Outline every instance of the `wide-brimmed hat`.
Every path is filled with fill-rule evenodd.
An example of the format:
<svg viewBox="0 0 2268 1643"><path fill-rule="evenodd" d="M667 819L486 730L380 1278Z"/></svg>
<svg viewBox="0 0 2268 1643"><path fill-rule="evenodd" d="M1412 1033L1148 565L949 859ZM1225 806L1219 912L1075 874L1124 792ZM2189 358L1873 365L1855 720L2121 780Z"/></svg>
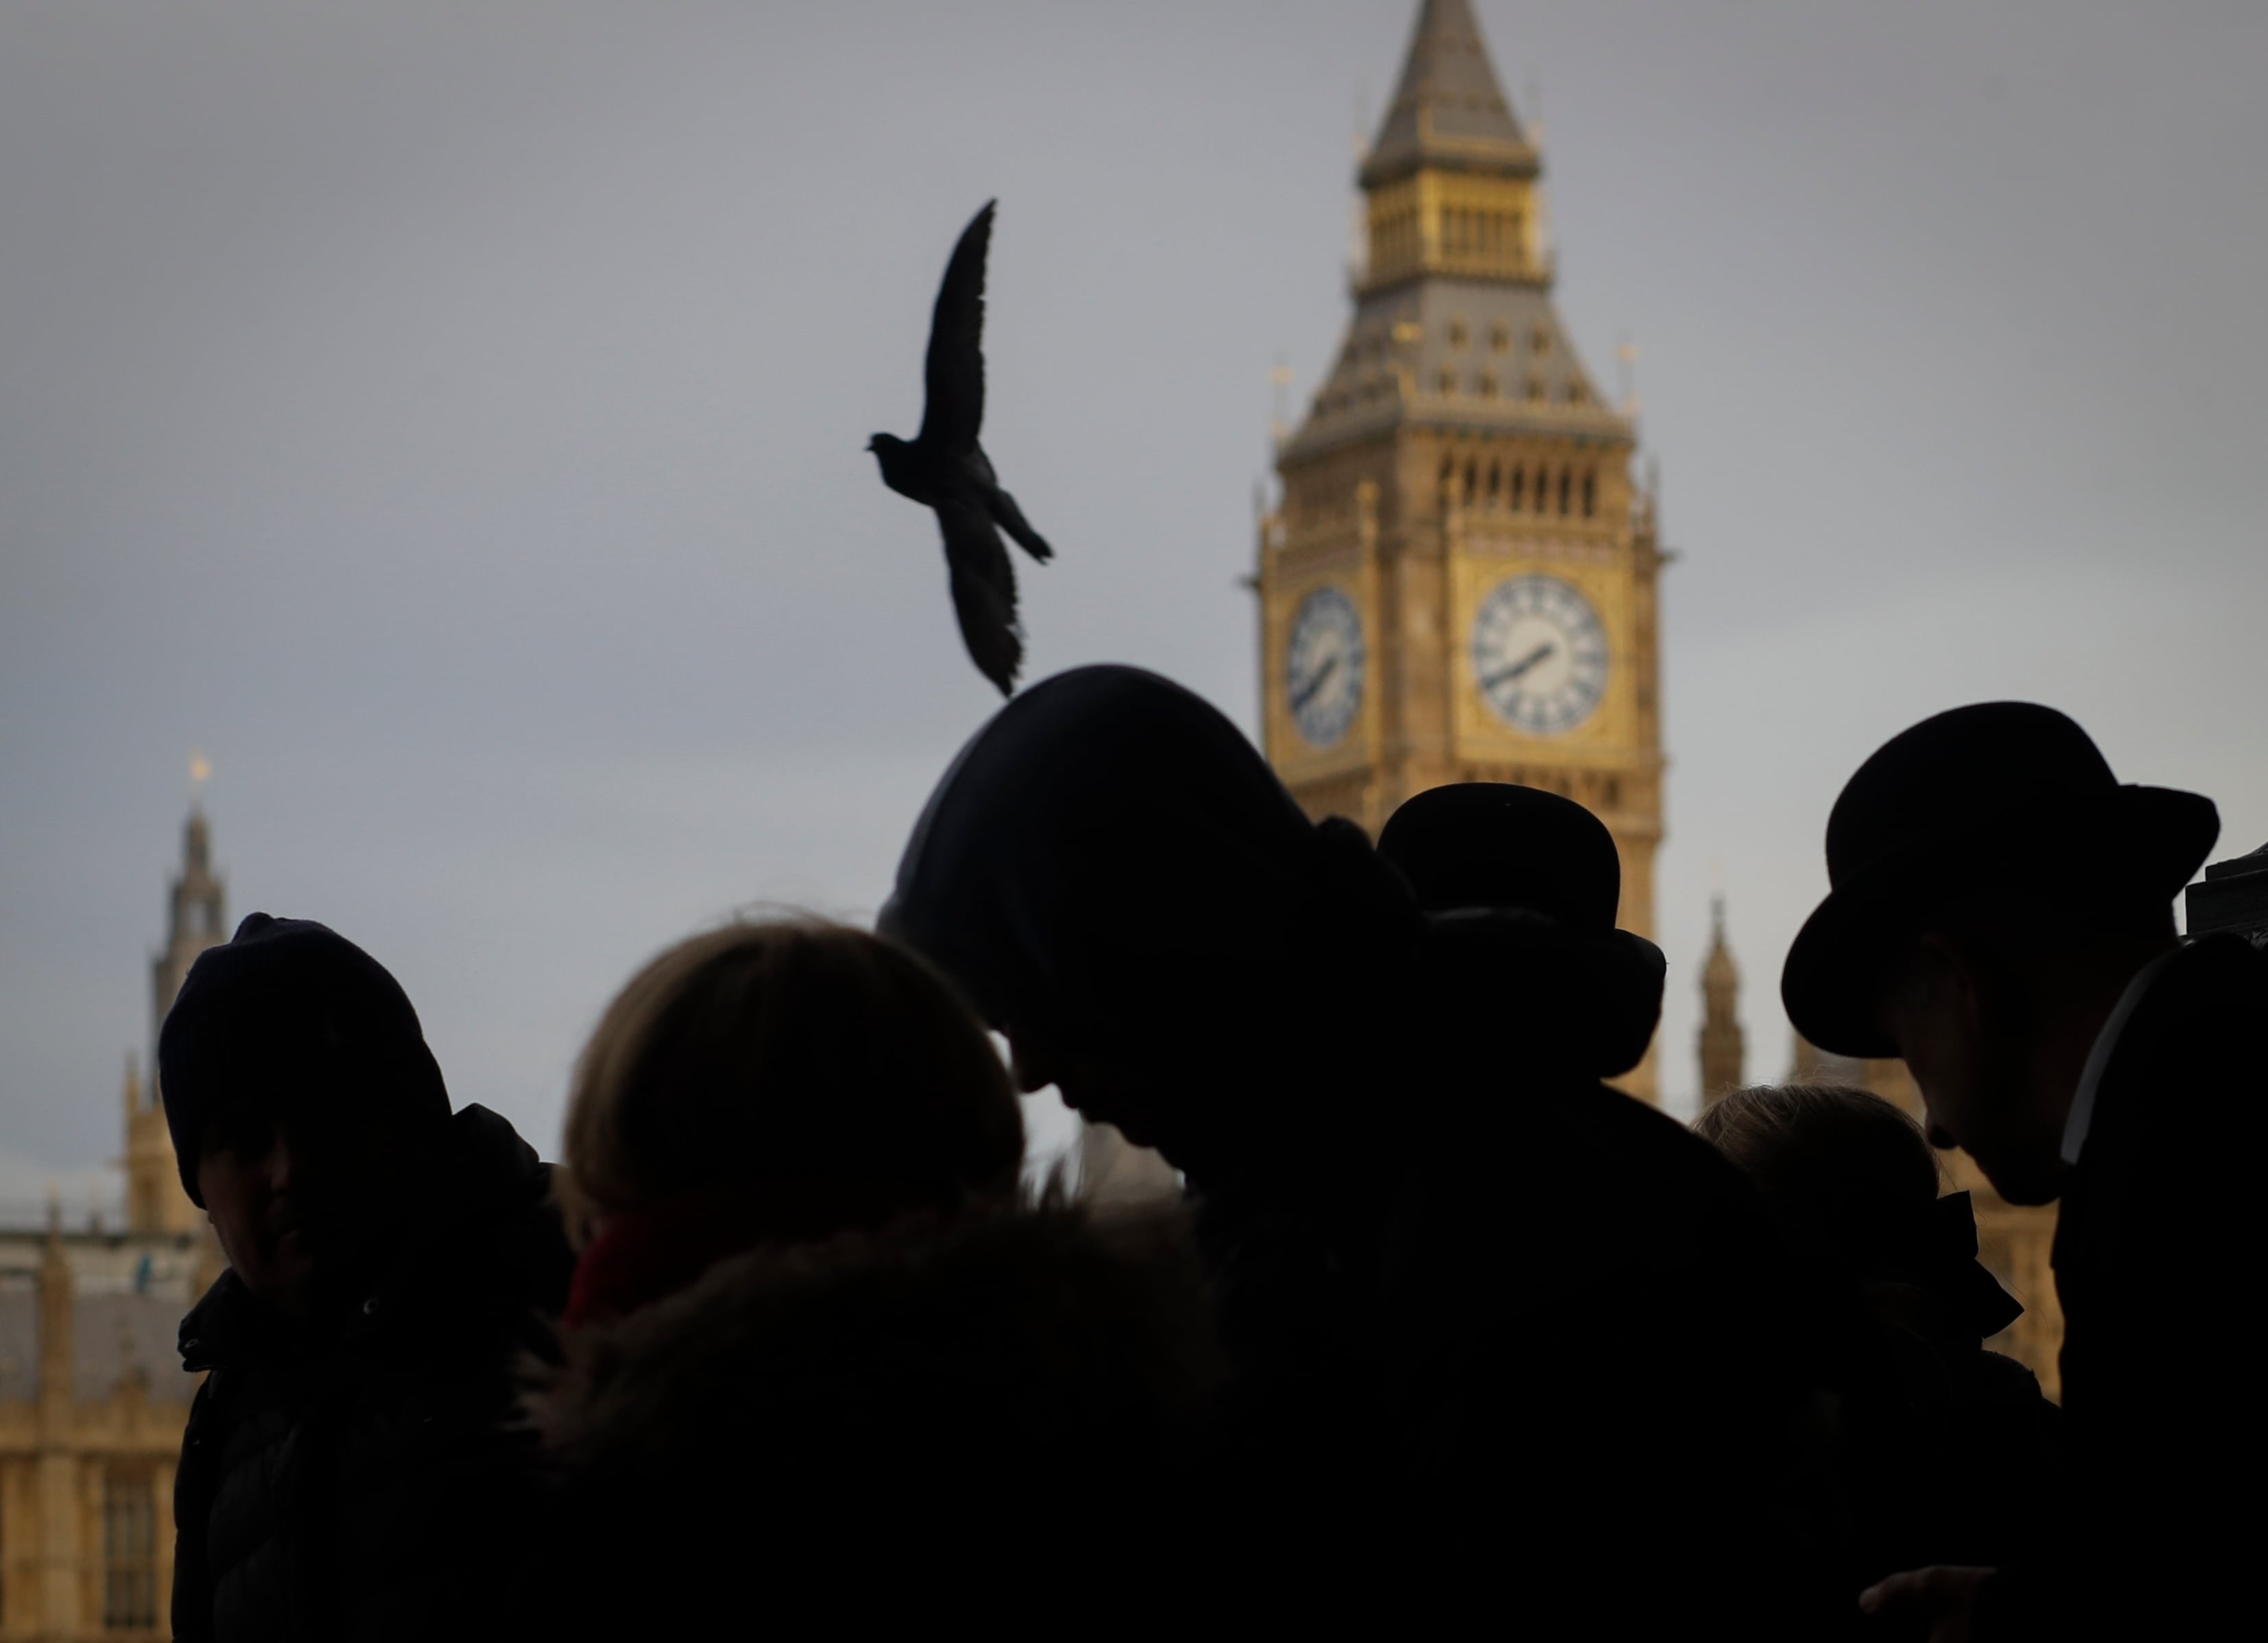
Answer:
<svg viewBox="0 0 2268 1643"><path fill-rule="evenodd" d="M1962 707L1920 722L1883 745L1850 778L1831 811L1825 838L1830 891L1796 936L1782 974L1782 999L1795 1029L1818 1048L1853 1057L1889 1057L1900 1052L1875 1020L1877 986L1897 939L1935 910L2065 866L2083 866L2098 880L2171 900L2209 855L2220 825L2214 803L2198 793L2118 783L2092 739L2066 714L2038 704L2002 701Z"/></svg>

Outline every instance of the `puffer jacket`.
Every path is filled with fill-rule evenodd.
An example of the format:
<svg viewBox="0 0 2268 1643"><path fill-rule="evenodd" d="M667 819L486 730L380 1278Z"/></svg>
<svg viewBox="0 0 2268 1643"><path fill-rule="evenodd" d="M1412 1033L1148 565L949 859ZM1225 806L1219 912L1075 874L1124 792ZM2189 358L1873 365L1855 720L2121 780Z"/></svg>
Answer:
<svg viewBox="0 0 2268 1643"><path fill-rule="evenodd" d="M549 1638L755 1637L823 1617L830 1631L883 1619L990 1626L1065 1599L1154 1614L1200 1577L1189 1527L1200 1426L1219 1375L1201 1276L1171 1218L1096 1221L1071 1206L993 1209L810 1245L768 1247L719 1261L691 1286L622 1317L563 1332L526 1405L553 1465L553 1503L528 1611Z"/></svg>
<svg viewBox="0 0 2268 1643"><path fill-rule="evenodd" d="M494 1635L497 1601L523 1560L534 1485L527 1435L508 1429L518 1360L563 1301L572 1260L549 1200L549 1170L503 1117L472 1105L452 1117L446 1210L423 1228L345 1326L316 1338L290 1328L226 1272L182 1323L180 1349L187 1369L210 1372L193 1404L175 1492L177 1537L172 1625L180 1643L277 1643Z"/></svg>

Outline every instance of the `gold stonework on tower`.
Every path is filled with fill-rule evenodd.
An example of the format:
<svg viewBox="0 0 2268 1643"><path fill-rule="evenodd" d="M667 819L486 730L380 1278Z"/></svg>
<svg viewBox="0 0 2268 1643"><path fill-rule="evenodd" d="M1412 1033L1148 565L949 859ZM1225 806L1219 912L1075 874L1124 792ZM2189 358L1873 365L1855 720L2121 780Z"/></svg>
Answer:
<svg viewBox="0 0 2268 1643"><path fill-rule="evenodd" d="M1281 499L1261 520L1258 542L1263 745L1272 763L1310 814L1346 814L1373 832L1413 793L1458 780L1509 781L1561 792L1594 811L1613 832L1623 862L1622 925L1653 935L1653 857L1662 836L1656 581L1661 563L1652 496L1631 483L1635 428L1601 400L1550 302L1553 272L1540 220L1540 158L1503 98L1466 0L1425 0L1397 92L1359 178L1367 201L1367 266L1354 280L1355 313L1336 364L1277 459ZM1654 1099L1653 1051L1623 1085Z"/></svg>

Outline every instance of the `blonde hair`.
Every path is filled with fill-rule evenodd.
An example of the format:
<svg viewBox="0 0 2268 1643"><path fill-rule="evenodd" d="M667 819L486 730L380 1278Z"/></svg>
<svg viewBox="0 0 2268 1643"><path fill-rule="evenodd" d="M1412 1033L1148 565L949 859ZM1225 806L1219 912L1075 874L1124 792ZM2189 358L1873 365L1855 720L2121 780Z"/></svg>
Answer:
<svg viewBox="0 0 2268 1643"><path fill-rule="evenodd" d="M1767 1201L1806 1235L1827 1241L1863 1272L1884 1257L1917 1216L1936 1201L1943 1174L1920 1125L1897 1105L1863 1088L1834 1085L1755 1086L1732 1092L1701 1113L1691 1127L1746 1173Z"/></svg>
<svg viewBox="0 0 2268 1643"><path fill-rule="evenodd" d="M903 947L863 931L816 919L786 919L733 925L678 943L646 963L611 1002L581 1054L572 1080L556 1190L572 1234L585 1241L596 1219L688 1194L725 1197L755 1225L784 1237L817 1236L1013 1188L1024 1149L1021 1112L1004 1065L982 1025L939 973Z"/></svg>

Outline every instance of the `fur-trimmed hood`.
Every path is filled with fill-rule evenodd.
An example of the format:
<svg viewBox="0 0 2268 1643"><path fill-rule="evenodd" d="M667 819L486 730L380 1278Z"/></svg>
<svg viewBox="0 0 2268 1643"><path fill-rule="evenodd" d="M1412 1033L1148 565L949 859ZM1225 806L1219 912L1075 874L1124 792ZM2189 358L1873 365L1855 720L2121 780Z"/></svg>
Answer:
<svg viewBox="0 0 2268 1643"><path fill-rule="evenodd" d="M563 1333L558 1362L541 1370L525 1406L558 1476L557 1558L543 1574L571 1630L593 1636L632 1616L641 1631L667 1625L729 1624L724 1595L681 1580L713 1558L740 1567L757 1551L768 1580L861 1603L955 1587L1010 1554L1026 1566L1101 1550L1145 1521L1170 1521L1166 1498L1191 1489L1199 1429L1222 1377L1202 1277L1179 1213L1099 1220L1079 1208L1049 1202L802 1246L766 1248L720 1261L692 1286L626 1316ZM624 1595L623 1569L670 1571Z"/></svg>

